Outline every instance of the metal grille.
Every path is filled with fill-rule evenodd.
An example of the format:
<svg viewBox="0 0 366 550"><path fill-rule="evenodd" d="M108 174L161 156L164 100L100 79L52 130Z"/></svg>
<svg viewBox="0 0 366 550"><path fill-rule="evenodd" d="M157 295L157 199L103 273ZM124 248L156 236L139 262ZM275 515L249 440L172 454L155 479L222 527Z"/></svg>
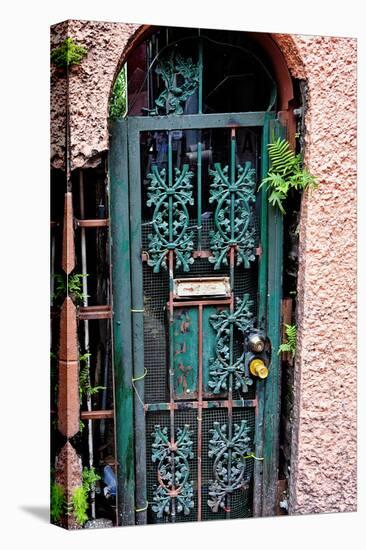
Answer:
<svg viewBox="0 0 366 550"><path fill-rule="evenodd" d="M158 423L162 428L167 426L169 434L170 420L170 413L166 411L148 412L146 418L146 442L147 454L146 458L147 486L147 499L149 503L148 512L148 523L167 523L171 521L169 515L158 519L156 514L152 511L151 505L153 502L154 489L157 483L157 466L151 460L151 454L152 444L154 440L154 428ZM186 517L182 512L176 516L175 522L197 521L197 483L198 479L197 472L197 412L193 410L190 411L175 411L174 417L175 429L182 428L187 423L193 432L193 450L194 458L189 460L190 475L189 478L194 484L194 507Z"/></svg>
<svg viewBox="0 0 366 550"><path fill-rule="evenodd" d="M209 481L213 478L213 459L208 458L208 449L211 436L210 431L216 421L221 425L225 424L228 420L227 409L218 409L203 410L203 433L202 456L203 460L202 479L202 520L226 519L228 514L223 510L214 513L207 504L208 496ZM234 492L231 497L230 518L243 518L252 516L252 511L251 507L253 487L253 459L246 459L246 471L251 480L248 489L240 489ZM254 441L255 427L255 414L254 409L233 409L233 423L240 423L241 420L245 419L250 427L249 437Z"/></svg>
<svg viewBox="0 0 366 550"><path fill-rule="evenodd" d="M213 476L213 459L208 457L209 441L211 437L210 431L216 421L222 425L228 422L227 408L203 410L202 435L202 520L212 520L225 519L229 516L223 509L213 513L207 503L208 497L209 483ZM147 485L147 498L149 503L148 514L148 523L170 523L169 515L158 519L152 508L154 489L157 483L157 466L151 460L151 450L154 437L154 426L158 425L169 428L170 424L170 413L167 411L147 412L146 421L146 447L148 451L146 459ZM189 479L194 483L194 507L186 517L183 513L176 515L176 522L197 521L197 508L198 504L197 491L198 478L197 473L198 469L197 450L197 411L190 411L176 411L174 416L175 420L175 429L182 428L186 423L193 431L193 448L194 458L189 460L190 474ZM243 518L252 516L253 472L253 459L244 459L246 464L246 476L249 480L248 486L234 492L231 497L230 514L231 519ZM244 418L250 428L249 436L252 442L252 447L254 451L255 417L254 409L247 408L233 409L233 423L240 423Z"/></svg>
<svg viewBox="0 0 366 550"><path fill-rule="evenodd" d="M152 403L167 402L169 398L168 384L167 351L166 304L168 300L169 290L169 281L167 272L154 273L151 267L144 263L143 265L144 315L144 365L147 370L147 374L145 378L145 402Z"/></svg>

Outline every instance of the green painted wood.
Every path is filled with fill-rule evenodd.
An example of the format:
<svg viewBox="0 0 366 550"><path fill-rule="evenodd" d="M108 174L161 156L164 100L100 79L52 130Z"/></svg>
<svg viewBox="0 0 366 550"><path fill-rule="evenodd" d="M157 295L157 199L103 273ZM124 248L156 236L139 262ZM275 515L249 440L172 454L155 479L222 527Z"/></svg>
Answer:
<svg viewBox="0 0 366 550"><path fill-rule="evenodd" d="M174 377L174 399L196 399L198 394L198 307L181 308L175 308L174 312L173 329L173 339L174 357L173 361Z"/></svg>
<svg viewBox="0 0 366 550"><path fill-rule="evenodd" d="M267 293L268 271L268 200L266 188L262 187L260 191L260 242L262 251L259 262L258 285L258 325L267 332ZM256 388L257 402L256 426L255 430L256 434L255 441L255 454L259 457L263 457L263 444L264 402L265 386L267 382L258 380ZM254 461L254 483L253 506L253 514L257 517L262 515L263 464L263 461ZM275 117L275 113L266 113L262 135L261 154L261 180L267 175L269 164L268 150L267 146L269 142L269 129L270 123Z"/></svg>
<svg viewBox="0 0 366 550"><path fill-rule="evenodd" d="M128 145L129 174L130 222L131 262L131 280L132 342L134 389L134 426L136 435L135 442L135 478L136 492L135 499L136 521L137 525L146 524L147 520L146 471L146 448L145 437L141 437L145 432L144 389L144 311L143 278L141 254L142 246L141 221L141 184L140 161L140 139L131 140L129 136Z"/></svg>
<svg viewBox="0 0 366 550"><path fill-rule="evenodd" d="M264 417L264 449L263 476L263 501L262 516L270 516L275 514L278 473L279 443L280 397L281 364L280 357L277 352L281 341L281 317L282 283L283 241L283 217L279 209L268 204L268 272L267 333L272 345L272 356L265 388ZM285 128L281 126L278 120L271 120L269 139L285 136Z"/></svg>
<svg viewBox="0 0 366 550"><path fill-rule="evenodd" d="M202 319L203 331L202 354L202 358L203 374L202 378L203 384L203 394L205 398L214 396L212 388L209 387L210 376L210 366L215 360L217 352L217 333L211 323L211 316L218 313L223 310L228 311L229 307L227 306L220 307L212 306L206 306L203 308ZM225 393L220 396L224 397Z"/></svg>
<svg viewBox="0 0 366 550"><path fill-rule="evenodd" d="M112 274L113 280L113 336L115 388L115 409L116 437L118 493L118 520L120 525L135 525L134 470L134 431L132 375L131 322L130 254L129 247L129 222L127 152L127 129L126 124L123 120L112 121L110 129L111 135L109 159L110 175L110 197Z"/></svg>
<svg viewBox="0 0 366 550"><path fill-rule="evenodd" d="M212 128L228 128L240 126L245 127L263 126L266 112L251 112L249 113L233 113L180 115L157 116L151 117L134 116L129 119L129 132L137 133L142 131L177 130L201 129Z"/></svg>

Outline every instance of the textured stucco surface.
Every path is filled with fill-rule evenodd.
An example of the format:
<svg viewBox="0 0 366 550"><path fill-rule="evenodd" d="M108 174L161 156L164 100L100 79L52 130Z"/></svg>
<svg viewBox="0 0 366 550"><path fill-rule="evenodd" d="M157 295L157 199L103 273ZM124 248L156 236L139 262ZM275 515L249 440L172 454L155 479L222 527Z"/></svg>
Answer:
<svg viewBox="0 0 366 550"><path fill-rule="evenodd" d="M305 117L305 158L307 166L319 181L319 188L303 199L300 228L300 262L298 292L298 349L295 370L295 422L292 446L292 466L290 490L290 513L350 511L356 509L356 43L355 39L286 35L273 35L274 39L282 51L292 76L307 80L308 93ZM97 163L100 153L108 149L107 110L109 93L124 49L137 29L136 25L72 21L68 25L68 34L88 48L88 55L80 66L70 69L70 96L72 164L75 168ZM55 127L52 143L52 164L61 168L63 162L62 133L58 132L62 125L62 84L56 82L53 97L52 123ZM54 45L59 43L61 33L56 25L52 32Z"/></svg>
<svg viewBox="0 0 366 550"><path fill-rule="evenodd" d="M295 36L294 42L305 69L308 88L307 109L305 117L305 158L308 168L318 178L319 188L303 200L300 228L300 262L298 292L298 350L295 374L295 428L292 446L292 472L290 513L349 511L356 509L356 310L356 214L356 144L357 130L356 107L356 39ZM296 74L296 61L290 59L289 65Z"/></svg>
<svg viewBox="0 0 366 550"><path fill-rule="evenodd" d="M140 25L111 23L91 21L78 21L72 20L51 27L51 49L57 47L67 36L71 36L75 42L87 48L87 54L80 65L70 66L69 71L69 87L68 91L70 115L71 169L79 168L86 165L90 167L99 162L101 153L108 150L108 127L107 122L109 94L118 69L120 60L128 41ZM56 168L62 168L64 164L65 122L65 109L67 93L66 82L66 77L61 75L60 70L51 68L51 163Z"/></svg>

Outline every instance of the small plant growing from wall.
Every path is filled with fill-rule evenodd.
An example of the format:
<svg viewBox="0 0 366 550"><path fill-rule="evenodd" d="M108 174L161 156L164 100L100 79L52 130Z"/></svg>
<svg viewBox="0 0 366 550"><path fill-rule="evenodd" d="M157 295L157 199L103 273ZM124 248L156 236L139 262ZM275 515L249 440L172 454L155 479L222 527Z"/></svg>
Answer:
<svg viewBox="0 0 366 550"><path fill-rule="evenodd" d="M105 386L91 386L90 381L90 364L88 360L91 355L89 352L79 356L80 366L79 385L80 399L82 400L84 396L88 397L92 396L96 394L100 391L106 389Z"/></svg>
<svg viewBox="0 0 366 550"><path fill-rule="evenodd" d="M287 342L281 344L279 348L278 353L279 354L282 352L289 352L293 355L291 356L294 357L296 353L297 330L297 326L293 325L285 324L285 332L287 340Z"/></svg>
<svg viewBox="0 0 366 550"><path fill-rule="evenodd" d="M51 60L57 67L62 68L66 68L72 65L79 65L87 53L87 49L86 48L75 43L72 37L67 37L60 45L51 52Z"/></svg>
<svg viewBox="0 0 366 550"><path fill-rule="evenodd" d="M266 186L269 195L268 200L273 206L277 206L284 215L285 213L283 203L291 190L300 191L317 187L317 182L315 177L304 167L301 154L295 154L291 149L289 143L286 139L279 138L272 143L268 145L269 157L271 163L271 167L266 178L263 179L259 187Z"/></svg>

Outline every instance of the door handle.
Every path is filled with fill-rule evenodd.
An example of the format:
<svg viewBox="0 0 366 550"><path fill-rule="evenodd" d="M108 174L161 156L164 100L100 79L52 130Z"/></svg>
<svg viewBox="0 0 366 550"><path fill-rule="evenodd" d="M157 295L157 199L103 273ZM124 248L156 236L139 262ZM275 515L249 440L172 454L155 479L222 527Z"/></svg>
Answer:
<svg viewBox="0 0 366 550"><path fill-rule="evenodd" d="M263 360L259 358L255 358L250 362L249 367L250 371L252 375L261 378L259 379L264 379L268 377L269 372Z"/></svg>
<svg viewBox="0 0 366 550"><path fill-rule="evenodd" d="M247 365L249 366L249 371L252 376L262 379L266 379L268 377L269 373L268 365L270 364L270 352L271 348L270 341L262 331L256 331L249 335L247 343L247 348L249 352Z"/></svg>

